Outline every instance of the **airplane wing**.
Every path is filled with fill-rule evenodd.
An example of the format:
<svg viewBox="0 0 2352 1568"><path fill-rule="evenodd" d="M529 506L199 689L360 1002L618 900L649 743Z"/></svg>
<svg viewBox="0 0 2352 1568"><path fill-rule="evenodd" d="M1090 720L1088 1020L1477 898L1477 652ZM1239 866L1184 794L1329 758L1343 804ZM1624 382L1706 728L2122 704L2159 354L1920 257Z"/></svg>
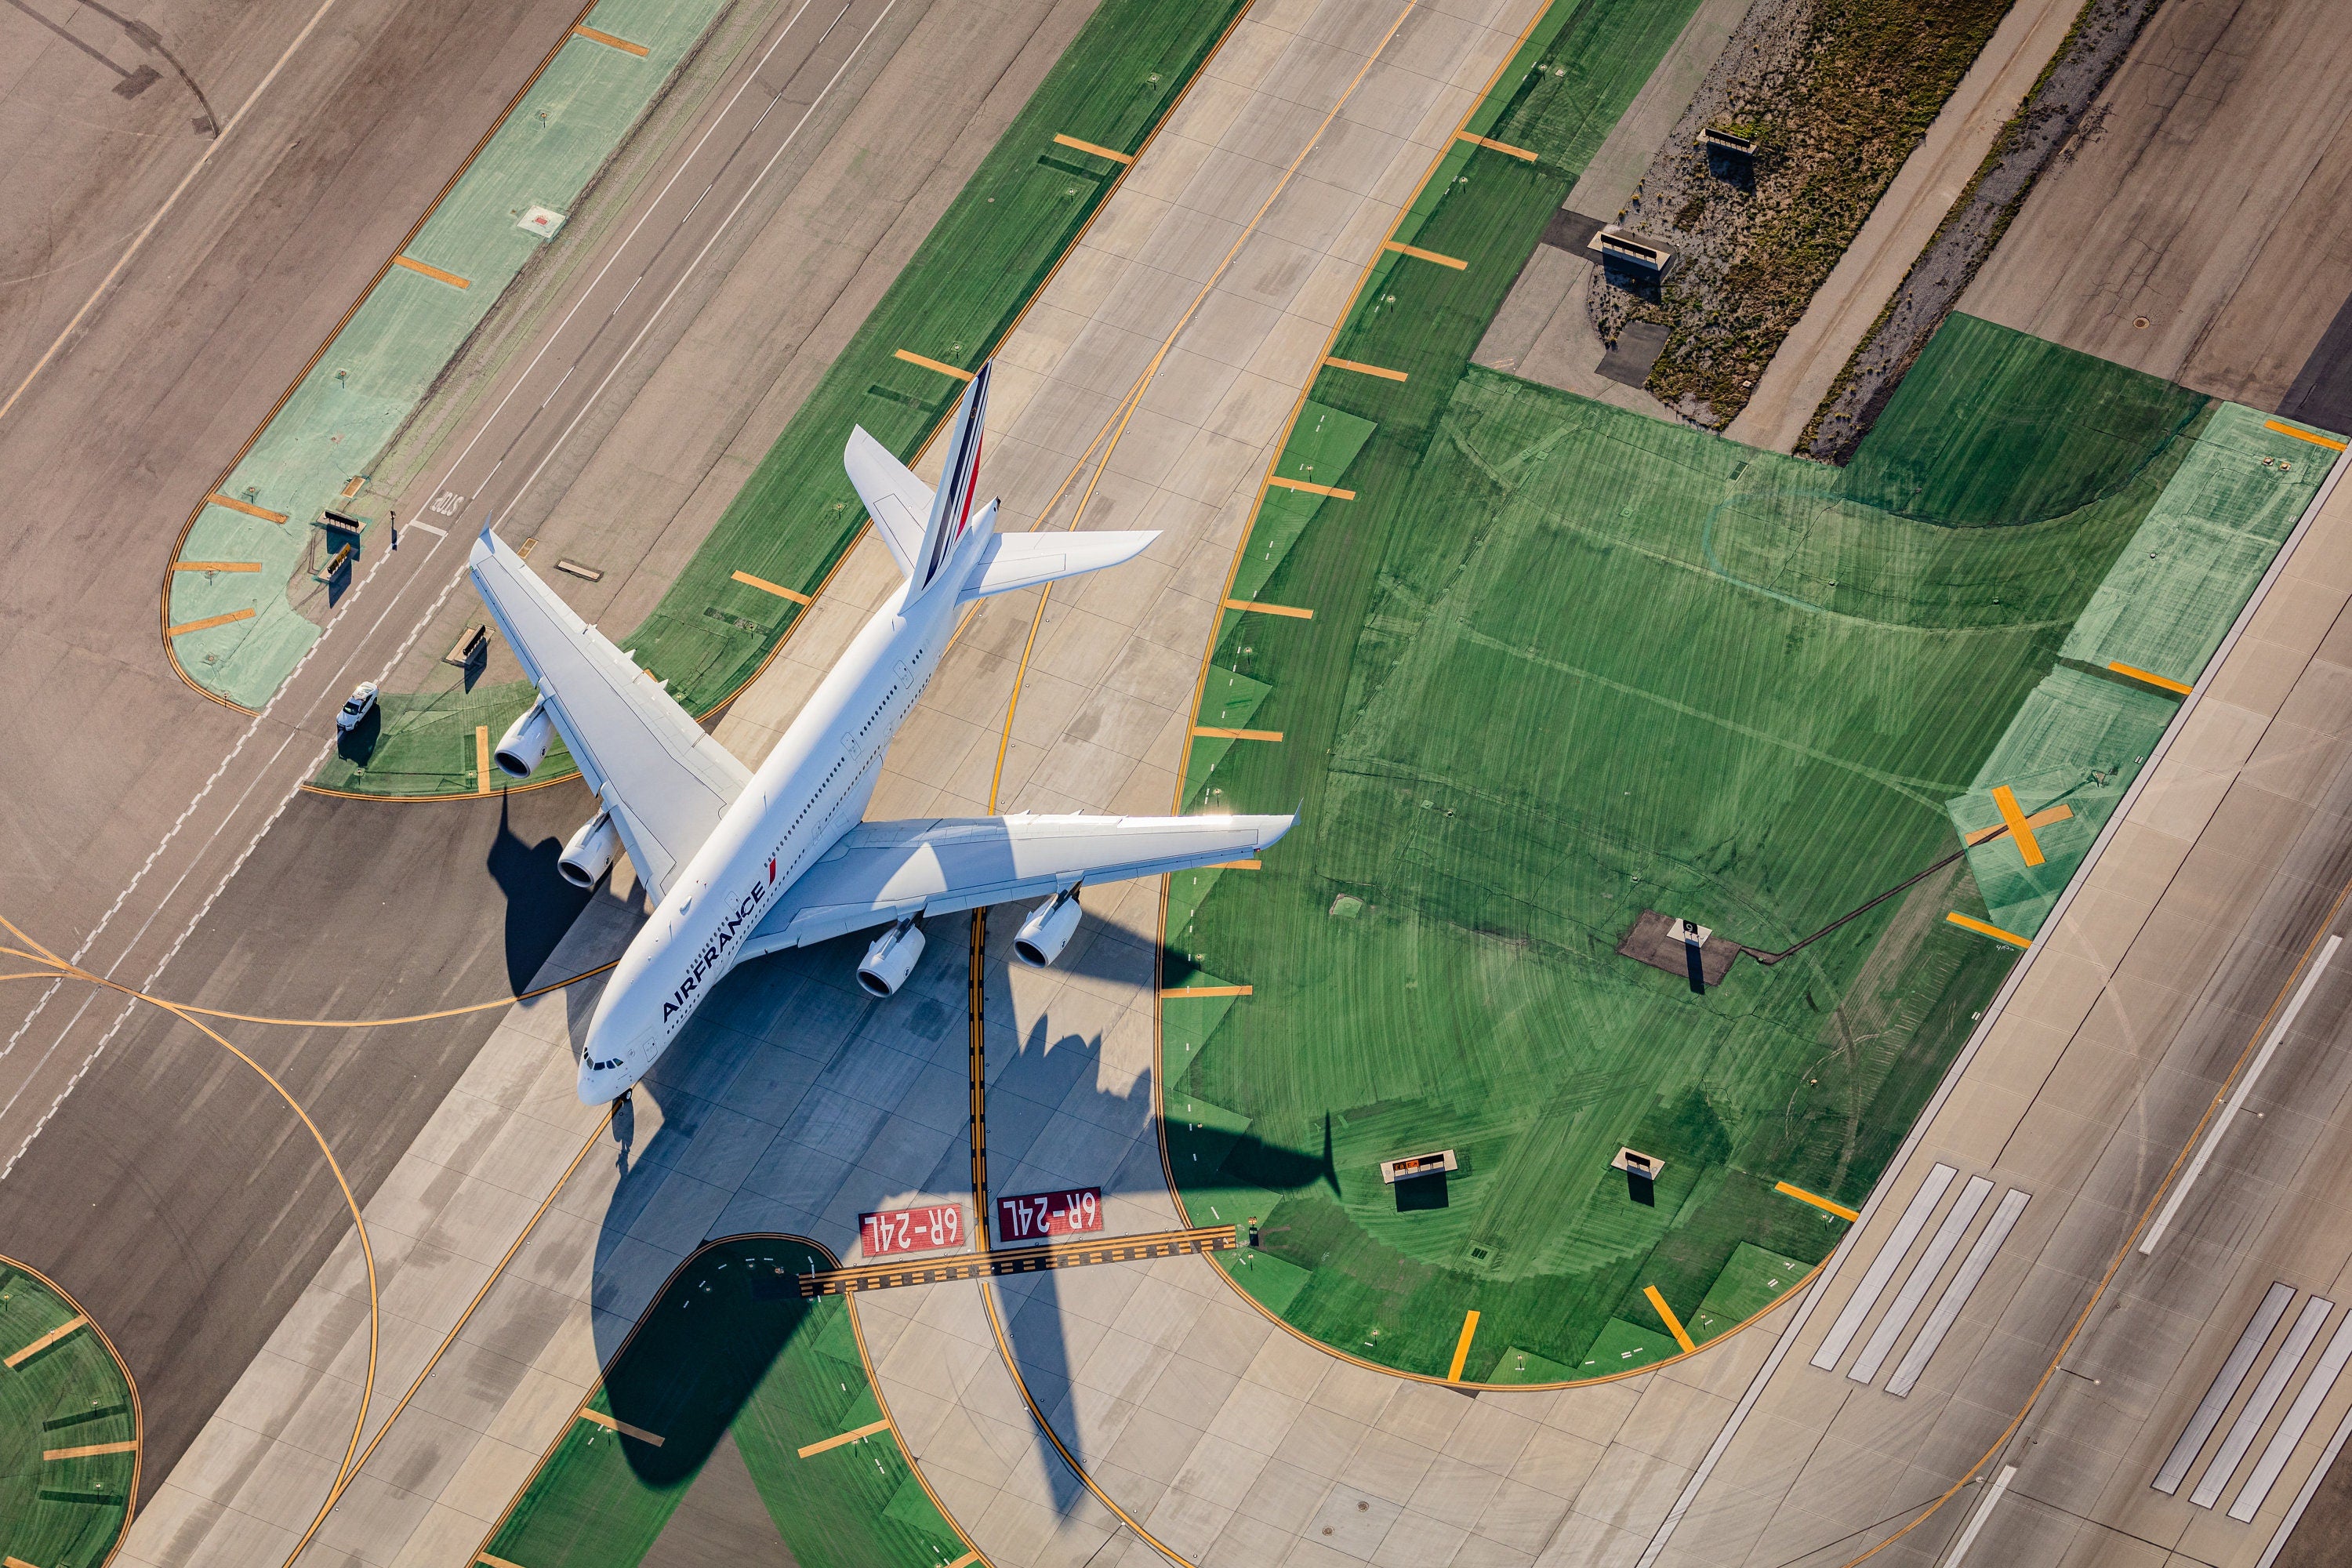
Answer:
<svg viewBox="0 0 2352 1568"><path fill-rule="evenodd" d="M546 701L552 721L590 786L610 811L636 872L656 901L751 778L749 770L709 734L651 676L577 615L487 528L471 550L471 577L499 631Z"/></svg>
<svg viewBox="0 0 2352 1568"><path fill-rule="evenodd" d="M1157 875L1248 858L1278 839L1297 820L1291 816L1120 817L1085 816L1020 816L1006 817L868 822L854 829L784 893L746 942L740 956L748 958L826 940L919 913L937 915L1060 891L1078 882L1099 883Z"/></svg>

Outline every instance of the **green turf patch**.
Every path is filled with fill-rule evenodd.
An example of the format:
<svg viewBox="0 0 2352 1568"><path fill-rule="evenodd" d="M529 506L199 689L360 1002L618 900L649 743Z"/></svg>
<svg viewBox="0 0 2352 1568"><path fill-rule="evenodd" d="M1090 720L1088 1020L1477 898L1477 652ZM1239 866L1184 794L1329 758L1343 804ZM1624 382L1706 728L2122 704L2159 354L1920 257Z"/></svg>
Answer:
<svg viewBox="0 0 2352 1568"><path fill-rule="evenodd" d="M1110 184L1105 173L1078 174L1068 164L1102 163L1054 143L1056 132L1127 153L1139 148L1197 73L1247 0L1104 0L819 383L646 620L621 641L693 712L705 713L750 679L793 623L802 607L734 580L737 572L813 595L852 545L866 520L840 462L843 441L856 424L910 462L951 407L961 383L895 356L899 349L968 369L992 353L1103 202ZM481 722L498 733L532 700L524 682L480 688L460 701L428 697L388 706L382 740L363 762L339 752L315 781L324 787L389 795L450 792L450 761ZM551 759L536 776L562 776Z"/></svg>
<svg viewBox="0 0 2352 1568"><path fill-rule="evenodd" d="M722 1434L731 1432L760 1494L795 1559L811 1568L932 1568L970 1550L924 1491L893 1436L887 1431L803 1458L799 1449L880 1420L880 1408L866 1375L845 1298L802 1300L790 1276L835 1263L813 1245L788 1238L738 1238L704 1249L685 1266L647 1310L589 1406L665 1440L657 1447L583 1419L566 1430L483 1550L508 1561L582 1568L634 1568L651 1548Z"/></svg>
<svg viewBox="0 0 2352 1568"><path fill-rule="evenodd" d="M1699 1308L1689 1315L1684 1327L1700 1344L1740 1324L1775 1304L1790 1289L1810 1276L1813 1266L1743 1242L1736 1247Z"/></svg>
<svg viewBox="0 0 2352 1568"><path fill-rule="evenodd" d="M0 1366L0 1544L11 1558L49 1568L95 1568L110 1557L128 1521L128 1508L138 1468L134 1445L141 1436L135 1401L127 1375L106 1341L86 1323L79 1308L36 1273L0 1258L0 1358L16 1358L14 1367Z"/></svg>
<svg viewBox="0 0 2352 1568"><path fill-rule="evenodd" d="M1181 1194L1274 1193L1264 1251L1305 1271L1279 1312L1306 1333L1381 1364L1442 1374L1466 1310L1483 1314L1468 1376L1518 1376L1517 1360L1603 1376L1674 1350L1643 1291L1654 1287L1706 1335L1744 1321L1830 1252L1846 1222L1774 1190L1778 1181L1858 1206L2015 953L1943 920L1948 910L1986 919L2025 895L1981 854L1769 969L1744 960L1707 995L1613 951L1644 908L1689 914L1758 949L1782 949L1955 848L1955 816L1990 809L1990 772L2013 766L2029 810L2070 789L2080 816L2050 837L2076 863L2147 744L2118 749L2170 704L2059 660L2094 595L2126 595L2110 625L2135 628L2158 595L2113 573L2120 555L2198 529L2247 540L2220 588L2208 552L2175 640L2208 654L2322 467L2264 470L2242 416L2153 378L1966 318L1954 318L1844 472L1733 444L1470 366L1466 357L1574 171L1485 152L1450 154L1416 205L1412 242L1471 264L1388 263L1360 294L1334 353L1411 373L1404 384L1327 369L1276 471L1356 492L1345 502L1271 490L1239 558L1254 599L1315 608L1313 622L1229 614L1219 627L1200 721L1238 712L1283 742L1195 745L1187 799L1238 810L1306 809L1263 871L1171 888L1168 972L1253 985L1244 1003L1169 1002L1162 1014L1169 1152ZM1379 1161L1448 1147L1461 1168L1407 1205L1378 1178ZM1622 1144L1667 1161L1647 1205L1608 1163ZM1540 39L1495 95L1522 108L1538 101ZM1224 1106L1232 1131L1179 1122L1183 1103ZM1509 139L1536 145L1543 115L1528 110ZM1555 9L1597 26L1609 0Z"/></svg>
<svg viewBox="0 0 2352 1568"><path fill-rule="evenodd" d="M1680 1346L1662 1326L1638 1324L1613 1318L1609 1321L1575 1364L1579 1376L1587 1379L1620 1374L1680 1354Z"/></svg>

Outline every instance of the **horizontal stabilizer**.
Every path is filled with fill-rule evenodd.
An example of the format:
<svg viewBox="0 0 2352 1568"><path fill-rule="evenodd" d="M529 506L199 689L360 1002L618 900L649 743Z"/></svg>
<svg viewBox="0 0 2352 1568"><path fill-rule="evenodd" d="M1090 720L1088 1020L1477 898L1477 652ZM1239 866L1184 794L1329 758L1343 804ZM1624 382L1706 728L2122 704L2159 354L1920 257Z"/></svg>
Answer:
<svg viewBox="0 0 2352 1568"><path fill-rule="evenodd" d="M845 468L902 574L914 579L927 522L934 503L934 492L860 426L854 428L844 454Z"/></svg>
<svg viewBox="0 0 2352 1568"><path fill-rule="evenodd" d="M967 601L1118 565L1141 553L1159 535L1157 531L1105 531L997 534L988 542L965 581L959 597Z"/></svg>

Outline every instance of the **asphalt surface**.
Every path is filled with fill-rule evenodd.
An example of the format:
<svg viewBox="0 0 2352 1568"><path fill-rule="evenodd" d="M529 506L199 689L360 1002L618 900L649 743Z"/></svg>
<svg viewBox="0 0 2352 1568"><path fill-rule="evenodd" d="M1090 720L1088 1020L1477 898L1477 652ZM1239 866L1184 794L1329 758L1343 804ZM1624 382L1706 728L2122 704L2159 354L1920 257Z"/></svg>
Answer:
<svg viewBox="0 0 2352 1568"><path fill-rule="evenodd" d="M393 806L298 794L331 742L330 713L355 679L380 677L459 587L478 488L494 478L502 515L535 473L557 498L579 470L564 443L603 439L614 420L594 399L660 397L654 364L701 325L719 272L824 156L929 158L932 186L957 187L1090 7L1011 4L965 21L995 29L1005 62L961 101L866 101L931 8L917 0L740 7L720 25L755 26L760 42L722 76L682 78L667 110L694 116L625 215L457 427L455 465L402 508L404 521L445 489L467 499L372 563L298 674L257 718L215 704L171 675L157 641L156 586L173 529L579 9L338 4L317 55L297 52L244 127L214 158L75 342L0 425L0 479L10 486L0 638L16 678L0 713L10 743L0 747L0 910L35 939L99 972L172 997L265 1016L349 1018L413 1014L504 997L535 971L579 904L551 874L554 846L591 808L577 782L476 803ZM0 1032L0 1148L13 1250L65 1281L120 1344L142 1387L152 1489L349 1226L341 1193L307 1132L253 1072L189 1029L85 986L15 982ZM497 1021L496 1010L397 1032L226 1026L315 1120L363 1202ZM866 261L886 273L929 226L919 205L894 192L882 224L913 230ZM799 320L803 361L847 336L834 311ZM919 68L891 78L901 95L927 86ZM748 405L773 390L750 382L729 392ZM127 176L118 208L152 194ZM857 110L862 141L835 144ZM573 224L594 233L593 196Z"/></svg>
<svg viewBox="0 0 2352 1568"><path fill-rule="evenodd" d="M2040 181L1958 309L2235 401L2320 422L2352 416L2344 379L2352 340L2328 330L2352 292L2352 38L2332 0L2174 0L2153 16L2073 142Z"/></svg>

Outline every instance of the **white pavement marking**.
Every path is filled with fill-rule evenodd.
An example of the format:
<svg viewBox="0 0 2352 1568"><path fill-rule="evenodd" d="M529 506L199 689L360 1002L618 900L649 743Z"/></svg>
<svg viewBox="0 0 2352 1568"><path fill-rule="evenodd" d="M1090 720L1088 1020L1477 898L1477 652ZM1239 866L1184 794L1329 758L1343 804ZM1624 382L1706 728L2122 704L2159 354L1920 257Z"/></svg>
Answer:
<svg viewBox="0 0 2352 1568"><path fill-rule="evenodd" d="M2169 1495L2176 1493L2201 1448L2227 1408L2294 1293L2294 1288L2283 1282L2273 1282L2151 1484L2156 1490Z"/></svg>
<svg viewBox="0 0 2352 1568"><path fill-rule="evenodd" d="M1871 1384L1897 1340L1958 1244L1994 1184L1987 1177L1970 1177L1961 1195L1938 1227L1929 1245L1910 1272L1893 1304L1847 1375L1853 1381Z"/></svg>
<svg viewBox="0 0 2352 1568"><path fill-rule="evenodd" d="M2352 1361L2352 1311L2348 1311L2306 1380L2239 1495L2228 1511L2229 1517L2242 1523L2252 1521L2347 1363ZM2315 1481L2334 1459L2334 1446L2312 1474ZM2289 1520L2300 1514L2302 1497ZM2343 1441L2340 1431L2336 1443Z"/></svg>
<svg viewBox="0 0 2352 1568"><path fill-rule="evenodd" d="M63 349L171 211L294 55L332 8L337 0L325 0L175 186L164 202L139 230L124 252L47 349L0 407L0 418L5 418L37 378Z"/></svg>
<svg viewBox="0 0 2352 1568"><path fill-rule="evenodd" d="M1832 1371L1957 1173L1956 1168L1939 1162L1934 1164L1874 1259L1855 1290L1811 1360L1812 1367Z"/></svg>
<svg viewBox="0 0 2352 1568"><path fill-rule="evenodd" d="M2335 1303L2315 1295L2307 1299L2292 1329L2272 1360L2189 1499L2196 1507L2210 1509L2219 1500L2293 1374L2297 1370Z"/></svg>
<svg viewBox="0 0 2352 1568"><path fill-rule="evenodd" d="M1907 1395L1968 1301L2032 1196L2022 1189L2010 1189L1932 1311L1930 1317L1886 1384L1886 1392L1900 1398Z"/></svg>
<svg viewBox="0 0 2352 1568"><path fill-rule="evenodd" d="M2015 1464L2003 1467L1986 1493L1944 1563L1944 1568L1959 1568L1964 1557L1995 1506L2005 1492L2017 1471Z"/></svg>
<svg viewBox="0 0 2352 1568"><path fill-rule="evenodd" d="M2348 1410L2279 1525L2255 1568L2271 1568L2299 1524L2305 1508L2352 1436L2352 1410ZM2231 1517L2237 1517L2234 1508Z"/></svg>
<svg viewBox="0 0 2352 1568"><path fill-rule="evenodd" d="M2340 935L2331 934L2296 992L2264 1042L2138 1247L2141 1256L2151 1256L2238 1112L2344 941Z"/></svg>

